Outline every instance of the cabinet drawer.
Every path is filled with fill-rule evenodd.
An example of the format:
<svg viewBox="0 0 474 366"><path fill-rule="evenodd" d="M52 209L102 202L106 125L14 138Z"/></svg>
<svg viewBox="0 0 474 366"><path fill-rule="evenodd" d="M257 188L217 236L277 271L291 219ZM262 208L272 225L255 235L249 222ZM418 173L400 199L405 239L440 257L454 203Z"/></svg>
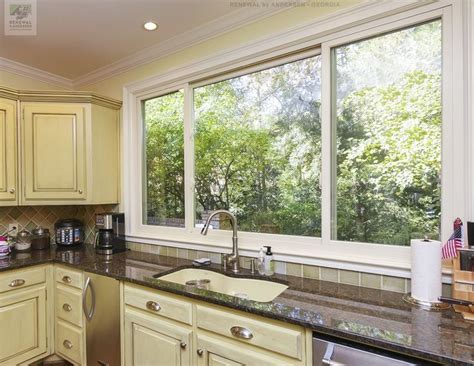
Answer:
<svg viewBox="0 0 474 366"><path fill-rule="evenodd" d="M132 306L148 312L152 313L187 324L192 325L192 304L178 299L174 297L157 292L143 289L141 288L125 285L125 303Z"/></svg>
<svg viewBox="0 0 474 366"><path fill-rule="evenodd" d="M83 288L83 277L82 272L73 270L67 268L61 267L56 267L55 270L55 280L60 283L71 286L81 289Z"/></svg>
<svg viewBox="0 0 474 366"><path fill-rule="evenodd" d="M42 283L46 281L46 267L41 267L39 268L34 268L17 270L0 275L0 293L22 288L36 284Z"/></svg>
<svg viewBox="0 0 474 366"><path fill-rule="evenodd" d="M198 328L213 332L236 340L288 356L296 359L301 360L303 353L304 331L301 327L289 325L280 325L275 321L264 320L248 314L242 315L208 306L196 305L197 324Z"/></svg>
<svg viewBox="0 0 474 366"><path fill-rule="evenodd" d="M80 290L57 283L56 285L55 308L56 316L62 319L80 327L82 326L82 294Z"/></svg>
<svg viewBox="0 0 474 366"><path fill-rule="evenodd" d="M57 353L77 363L82 364L83 346L83 335L82 330L67 323L57 319L56 326L56 349Z"/></svg>

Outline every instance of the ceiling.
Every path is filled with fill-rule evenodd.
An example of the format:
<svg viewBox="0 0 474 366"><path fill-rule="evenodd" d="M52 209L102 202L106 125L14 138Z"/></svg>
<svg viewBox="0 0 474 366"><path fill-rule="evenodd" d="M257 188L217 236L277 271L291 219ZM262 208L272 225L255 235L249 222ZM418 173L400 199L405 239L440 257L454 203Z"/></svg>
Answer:
<svg viewBox="0 0 474 366"><path fill-rule="evenodd" d="M70 79L75 79L130 56L149 47L158 45L164 42L203 26L222 17L231 17L242 9L231 7L231 0L37 0L37 36L10 36L0 35L0 57L8 59ZM150 32L143 29L143 23L150 20L159 24L158 30ZM4 28L4 17L0 15L0 31ZM4 11L4 0L0 0L0 12Z"/></svg>

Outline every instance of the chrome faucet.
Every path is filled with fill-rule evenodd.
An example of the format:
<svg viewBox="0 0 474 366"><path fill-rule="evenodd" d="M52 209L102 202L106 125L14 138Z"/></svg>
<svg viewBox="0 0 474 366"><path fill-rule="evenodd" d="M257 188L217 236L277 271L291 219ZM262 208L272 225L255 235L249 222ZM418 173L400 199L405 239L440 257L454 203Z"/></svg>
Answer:
<svg viewBox="0 0 474 366"><path fill-rule="evenodd" d="M240 273L239 258L238 248L237 225L237 220L235 216L230 212L226 210L216 210L209 216L204 226L201 231L201 235L207 235L208 229L211 221L214 216L222 214L226 215L230 218L231 224L233 231L232 242L233 246L233 250L231 254L225 256L224 260L227 264L231 266L232 272L236 273Z"/></svg>

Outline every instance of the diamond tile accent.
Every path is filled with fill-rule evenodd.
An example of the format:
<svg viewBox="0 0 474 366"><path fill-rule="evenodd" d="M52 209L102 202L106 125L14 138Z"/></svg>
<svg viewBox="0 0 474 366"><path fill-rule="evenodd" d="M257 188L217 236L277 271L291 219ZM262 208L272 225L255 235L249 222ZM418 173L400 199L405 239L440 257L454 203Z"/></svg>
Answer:
<svg viewBox="0 0 474 366"><path fill-rule="evenodd" d="M0 207L0 236L6 233L9 223L19 223L19 230L26 229L30 231L39 226L49 229L54 242L54 223L60 219L67 218L81 219L85 226L85 237L87 243L92 243L94 238L95 224L95 213L117 211L118 205L94 205L92 206L29 206L7 207Z"/></svg>

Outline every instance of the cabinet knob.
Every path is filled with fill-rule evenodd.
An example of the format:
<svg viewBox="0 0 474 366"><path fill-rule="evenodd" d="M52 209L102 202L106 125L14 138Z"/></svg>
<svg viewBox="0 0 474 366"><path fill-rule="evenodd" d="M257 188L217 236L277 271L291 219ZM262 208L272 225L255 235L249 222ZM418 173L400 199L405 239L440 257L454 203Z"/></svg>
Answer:
<svg viewBox="0 0 474 366"><path fill-rule="evenodd" d="M252 332L248 329L243 327L237 326L233 326L230 330L231 333L234 337L244 339L251 339L254 337L253 336Z"/></svg>
<svg viewBox="0 0 474 366"><path fill-rule="evenodd" d="M187 345L185 342L181 342L180 345L181 349L186 349Z"/></svg>
<svg viewBox="0 0 474 366"><path fill-rule="evenodd" d="M147 309L157 312L161 310L161 306L156 302L152 301L148 301L146 304Z"/></svg>
<svg viewBox="0 0 474 366"><path fill-rule="evenodd" d="M71 349L73 346L72 342L68 340L64 340L63 345L66 349Z"/></svg>
<svg viewBox="0 0 474 366"><path fill-rule="evenodd" d="M21 279L16 279L12 281L11 282L9 285L9 287L15 288L13 287L19 287L25 284L25 280Z"/></svg>
<svg viewBox="0 0 474 366"><path fill-rule="evenodd" d="M15 188L11 188L9 191L10 194L14 194L16 192Z"/></svg>
<svg viewBox="0 0 474 366"><path fill-rule="evenodd" d="M204 354L204 350L200 348L198 350L197 348L197 353L200 357L201 356Z"/></svg>
<svg viewBox="0 0 474 366"><path fill-rule="evenodd" d="M79 189L78 192L79 194L83 194L83 190Z"/></svg>
<svg viewBox="0 0 474 366"><path fill-rule="evenodd" d="M62 307L64 311L68 312L72 311L72 309L71 305L70 305L66 303L62 305Z"/></svg>
<svg viewBox="0 0 474 366"><path fill-rule="evenodd" d="M62 279L63 282L68 283L68 284L72 282L72 281L71 277L67 276L63 276Z"/></svg>

